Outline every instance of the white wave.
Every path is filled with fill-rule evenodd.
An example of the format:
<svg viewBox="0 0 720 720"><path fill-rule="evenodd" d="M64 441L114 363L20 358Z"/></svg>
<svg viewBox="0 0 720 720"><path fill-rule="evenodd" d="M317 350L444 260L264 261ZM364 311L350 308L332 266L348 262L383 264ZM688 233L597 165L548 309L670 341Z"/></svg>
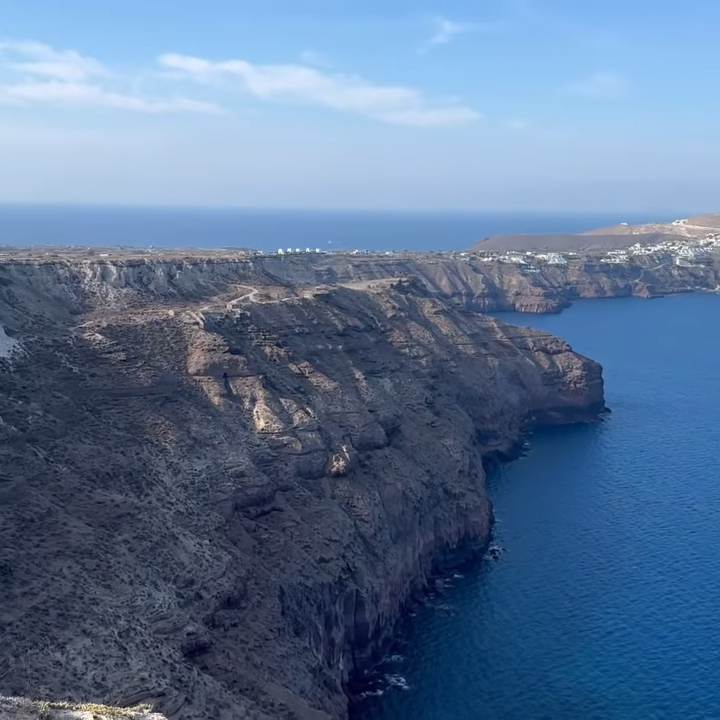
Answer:
<svg viewBox="0 0 720 720"><path fill-rule="evenodd" d="M386 679L389 686L405 691L410 690L410 687L406 679L400 675L395 674L393 675L388 675Z"/></svg>

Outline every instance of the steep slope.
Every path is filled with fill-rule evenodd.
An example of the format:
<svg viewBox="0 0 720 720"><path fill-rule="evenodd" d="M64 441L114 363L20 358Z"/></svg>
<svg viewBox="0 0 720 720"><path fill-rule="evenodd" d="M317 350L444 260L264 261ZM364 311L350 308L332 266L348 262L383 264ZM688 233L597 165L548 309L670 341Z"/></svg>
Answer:
<svg viewBox="0 0 720 720"><path fill-rule="evenodd" d="M551 335L509 325L432 297L423 281L367 283L360 289L271 284L272 268L243 263L59 263L0 264L0 323L11 342L0 367L0 694L128 705L146 702L170 718L343 718L347 712L343 684L381 648L408 598L421 589L435 567L483 549L492 521L484 485L483 458L510 455L524 429L535 424L594 420L604 408L601 368ZM319 269L306 266L307 279L315 279Z"/></svg>

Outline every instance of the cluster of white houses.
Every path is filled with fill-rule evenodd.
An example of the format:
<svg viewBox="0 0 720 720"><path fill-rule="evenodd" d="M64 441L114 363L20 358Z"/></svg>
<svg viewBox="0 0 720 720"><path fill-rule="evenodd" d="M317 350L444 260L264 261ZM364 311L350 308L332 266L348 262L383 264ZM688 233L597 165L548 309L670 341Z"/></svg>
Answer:
<svg viewBox="0 0 720 720"><path fill-rule="evenodd" d="M600 263L621 265L633 262L634 257L655 256L659 259L685 266L702 264L712 261L713 250L720 250L720 233L700 239L668 239L652 244L637 243L628 248L609 250L601 255ZM580 253L574 252L521 252L509 251L504 253L494 252L480 254L477 259L484 262L498 262L518 265L530 272L537 271L536 263L560 267L568 266L568 259L579 257ZM460 253L464 257L468 257L470 253ZM597 257L597 253L588 253L593 255Z"/></svg>
<svg viewBox="0 0 720 720"><path fill-rule="evenodd" d="M295 254L320 254L322 251L318 248L313 249L309 248L305 248L304 250L300 248L286 248L288 249L279 248L277 252L278 255Z"/></svg>
<svg viewBox="0 0 720 720"><path fill-rule="evenodd" d="M499 253L495 252L480 254L477 259L483 262L497 262L521 265L525 269L534 270L533 263L538 262L555 266L566 266L568 263L568 257L574 256L574 253L563 253L551 252L541 253L526 251L528 252L516 252L511 251L504 253ZM461 257L468 257L471 253L461 253Z"/></svg>
<svg viewBox="0 0 720 720"><path fill-rule="evenodd" d="M668 239L652 244L645 245L637 243L629 248L625 253L625 258L622 263L632 257L654 255L669 257L678 265L703 264L712 261L712 251L720 249L720 234L709 234L705 238L691 239Z"/></svg>
<svg viewBox="0 0 720 720"><path fill-rule="evenodd" d="M601 263L622 265L633 262L633 259L645 256L655 256L662 262L673 262L678 265L695 265L710 262L713 255L720 251L720 233L714 233L702 238L682 238L672 237L650 244L636 243L628 248L608 250L599 257ZM585 253L575 252L500 251L480 252L465 251L457 253L451 253L451 257L460 258L469 262L471 258L483 262L497 262L518 265L524 270L530 272L538 272L538 264L562 268L568 265L569 260L588 254L597 258L598 251ZM277 255L295 255L318 254L326 252L318 248L289 248L277 249ZM363 250L343 251L352 254L377 254L394 255L392 251L383 252Z"/></svg>

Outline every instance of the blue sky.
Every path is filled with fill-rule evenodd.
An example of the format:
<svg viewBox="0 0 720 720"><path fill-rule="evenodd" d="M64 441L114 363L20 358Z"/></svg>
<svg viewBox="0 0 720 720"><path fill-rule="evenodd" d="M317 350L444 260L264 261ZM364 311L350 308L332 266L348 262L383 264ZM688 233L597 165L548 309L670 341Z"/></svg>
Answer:
<svg viewBox="0 0 720 720"><path fill-rule="evenodd" d="M242 0L4 0L0 8L0 201L409 209L535 210L720 210L720 96L718 92L720 5L704 0L573 0L448 0L438 5L396 0L268 0L249 2Z"/></svg>

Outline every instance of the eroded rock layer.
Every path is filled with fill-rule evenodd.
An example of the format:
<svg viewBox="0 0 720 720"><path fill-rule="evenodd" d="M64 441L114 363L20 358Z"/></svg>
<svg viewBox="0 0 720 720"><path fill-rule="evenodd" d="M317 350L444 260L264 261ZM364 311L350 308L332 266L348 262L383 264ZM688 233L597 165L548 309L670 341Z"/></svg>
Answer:
<svg viewBox="0 0 720 720"><path fill-rule="evenodd" d="M344 718L348 707L343 684L381 648L407 600L425 584L435 567L484 548L492 521L484 486L483 457L509 455L528 425L593 420L604 408L601 368L555 337L477 314L473 303L451 304L448 293L432 293L424 280L318 287L318 268L309 268L303 282L249 262L178 263L22 263L0 266L0 323L5 337L0 369L0 694L125 705L147 703L170 718Z"/></svg>

